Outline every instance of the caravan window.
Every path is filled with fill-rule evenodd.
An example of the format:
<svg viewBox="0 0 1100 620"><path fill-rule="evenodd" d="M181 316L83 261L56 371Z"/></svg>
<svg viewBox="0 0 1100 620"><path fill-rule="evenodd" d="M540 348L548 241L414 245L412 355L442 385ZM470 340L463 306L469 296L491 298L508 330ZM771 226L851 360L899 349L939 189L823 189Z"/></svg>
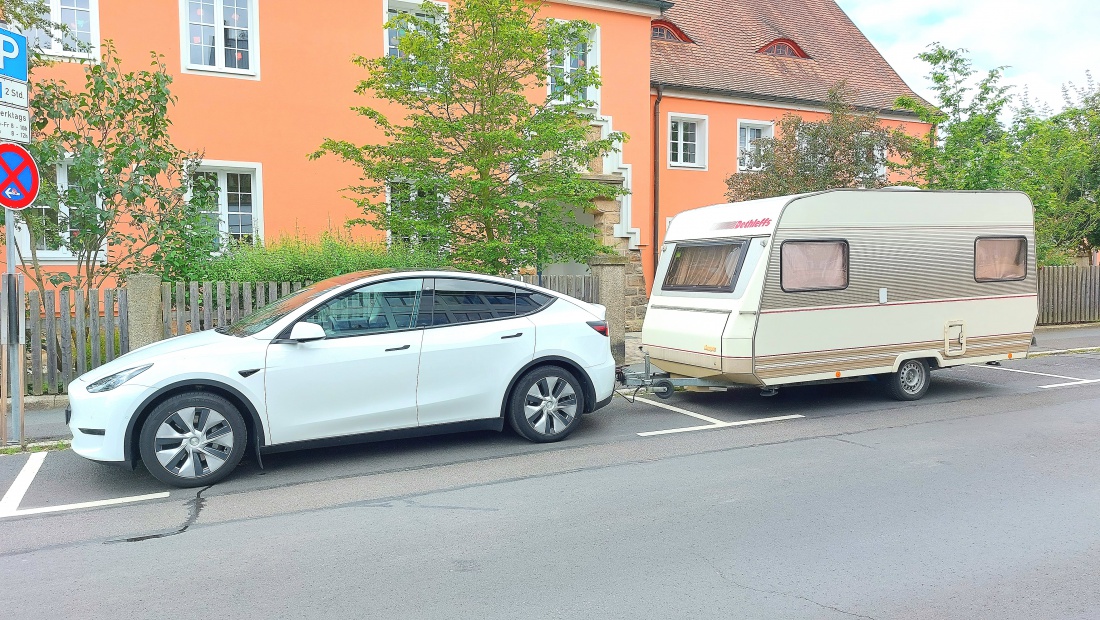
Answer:
<svg viewBox="0 0 1100 620"><path fill-rule="evenodd" d="M744 241L694 245L677 245L662 285L662 290L708 292L733 292L744 246Z"/></svg>
<svg viewBox="0 0 1100 620"><path fill-rule="evenodd" d="M1026 275L1027 255L1027 240L1023 237L991 237L975 239L974 277L976 281L981 282L1016 281L1025 279Z"/></svg>
<svg viewBox="0 0 1100 620"><path fill-rule="evenodd" d="M780 277L782 290L786 292L837 290L848 288L849 249L847 241L839 240L815 240L811 241L786 241L781 245Z"/></svg>

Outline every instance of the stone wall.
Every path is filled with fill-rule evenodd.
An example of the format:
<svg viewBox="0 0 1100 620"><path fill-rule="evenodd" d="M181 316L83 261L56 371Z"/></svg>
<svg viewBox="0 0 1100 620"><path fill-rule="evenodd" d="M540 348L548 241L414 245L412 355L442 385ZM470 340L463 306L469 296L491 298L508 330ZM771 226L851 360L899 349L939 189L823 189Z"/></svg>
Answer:
<svg viewBox="0 0 1100 620"><path fill-rule="evenodd" d="M642 262L641 250L630 249L627 239L615 235L615 226L620 223L621 206L617 199L598 199L594 203L595 224L600 231L603 245L614 248L619 255L628 257L628 261L625 267L625 298L624 303L626 332L640 331L648 300ZM590 174L587 177L610 186L621 186L624 178L620 175Z"/></svg>

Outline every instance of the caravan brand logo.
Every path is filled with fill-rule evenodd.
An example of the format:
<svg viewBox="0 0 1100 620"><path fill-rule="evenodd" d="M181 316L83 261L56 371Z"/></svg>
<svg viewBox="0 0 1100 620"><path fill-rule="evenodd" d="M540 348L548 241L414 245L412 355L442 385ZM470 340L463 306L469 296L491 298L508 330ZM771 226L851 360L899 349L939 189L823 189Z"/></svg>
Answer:
<svg viewBox="0 0 1100 620"><path fill-rule="evenodd" d="M771 226L772 220L769 218L761 218L747 221L741 220L724 222L720 222L714 225L716 230L725 230L749 228L759 228Z"/></svg>

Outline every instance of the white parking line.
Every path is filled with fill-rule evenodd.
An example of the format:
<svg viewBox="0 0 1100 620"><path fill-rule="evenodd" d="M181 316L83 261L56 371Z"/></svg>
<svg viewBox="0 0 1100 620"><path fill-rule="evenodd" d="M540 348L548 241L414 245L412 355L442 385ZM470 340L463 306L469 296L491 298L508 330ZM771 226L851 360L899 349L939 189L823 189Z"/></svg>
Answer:
<svg viewBox="0 0 1100 620"><path fill-rule="evenodd" d="M789 415L768 418L744 420L733 422L720 422L713 424L698 426L637 433L638 436L645 437L713 429L747 425L786 420L803 418L803 415Z"/></svg>
<svg viewBox="0 0 1100 620"><path fill-rule="evenodd" d="M0 501L0 518L14 514L45 459L47 452L31 453L29 458L11 486Z"/></svg>
<svg viewBox="0 0 1100 620"><path fill-rule="evenodd" d="M55 512L135 502L169 497L170 492L163 492L151 494L85 502L72 504L24 509L19 511L18 507L46 458L47 452L32 453L16 479L0 501L0 519L10 517Z"/></svg>
<svg viewBox="0 0 1100 620"><path fill-rule="evenodd" d="M1039 388L1043 389L1064 387L1097 383L1100 383L1100 379L1094 379L1092 380L1079 380L1071 382L1056 384L1039 386Z"/></svg>
<svg viewBox="0 0 1100 620"><path fill-rule="evenodd" d="M679 413L714 424L723 424L723 421L677 407L655 401L650 400L638 397L633 400L649 404L661 408Z"/></svg>
<svg viewBox="0 0 1100 620"><path fill-rule="evenodd" d="M1046 373L1037 372L1003 367L1004 366L993 366L972 364L971 367L1004 371L1035 375L1069 380L1077 382L1078 381L1089 381L1084 379Z"/></svg>

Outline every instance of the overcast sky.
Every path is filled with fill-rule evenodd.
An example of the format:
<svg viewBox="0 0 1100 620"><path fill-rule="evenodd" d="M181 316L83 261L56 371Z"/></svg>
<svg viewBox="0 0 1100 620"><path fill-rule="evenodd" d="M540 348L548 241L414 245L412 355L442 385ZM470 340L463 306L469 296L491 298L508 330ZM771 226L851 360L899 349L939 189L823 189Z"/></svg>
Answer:
<svg viewBox="0 0 1100 620"><path fill-rule="evenodd" d="M1100 81L1100 0L897 0L836 0L912 88L929 99L926 65L914 57L935 41L948 47L968 49L975 69L982 71L1006 64L1006 82L1016 86L1017 93L1027 86L1033 101L1045 102L1057 110L1063 106L1061 87L1066 82L1085 85L1087 69Z"/></svg>

